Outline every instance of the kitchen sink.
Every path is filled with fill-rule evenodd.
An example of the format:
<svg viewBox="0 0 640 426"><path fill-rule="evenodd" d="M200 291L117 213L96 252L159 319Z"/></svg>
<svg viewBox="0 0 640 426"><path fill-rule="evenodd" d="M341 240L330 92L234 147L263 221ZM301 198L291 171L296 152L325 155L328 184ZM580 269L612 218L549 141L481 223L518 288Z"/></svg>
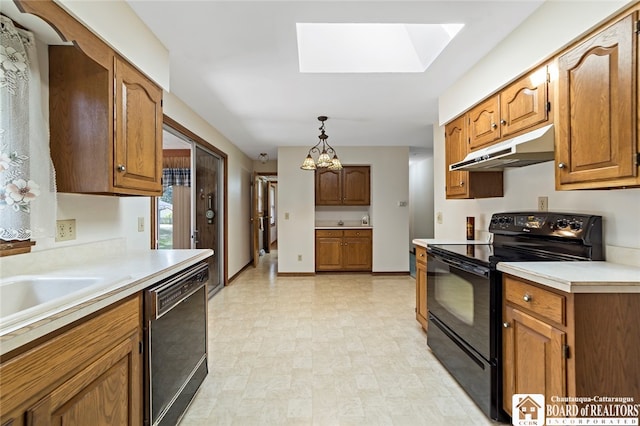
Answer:
<svg viewBox="0 0 640 426"><path fill-rule="evenodd" d="M50 313L54 310L72 302L80 302L94 296L102 289L109 287L113 284L127 278L125 277L117 280L86 276L40 276L24 275L3 279L0 285L0 333L13 324L22 321L41 318L44 313Z"/></svg>

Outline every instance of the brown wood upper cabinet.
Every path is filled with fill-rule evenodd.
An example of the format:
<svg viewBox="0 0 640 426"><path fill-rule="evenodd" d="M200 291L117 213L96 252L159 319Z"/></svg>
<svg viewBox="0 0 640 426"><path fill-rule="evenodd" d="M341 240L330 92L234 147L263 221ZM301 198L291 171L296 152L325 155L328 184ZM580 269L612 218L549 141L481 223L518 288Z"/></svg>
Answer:
<svg viewBox="0 0 640 426"><path fill-rule="evenodd" d="M50 68L50 98L51 152L56 171L58 192L140 195L161 195L162 155L162 90L113 52L107 66L95 62L74 46L49 46Z"/></svg>
<svg viewBox="0 0 640 426"><path fill-rule="evenodd" d="M469 152L491 145L506 137L512 136L545 122L549 121L549 80L547 66L543 66L511 84L499 93L487 99L470 110L468 114L469 138L468 137Z"/></svg>
<svg viewBox="0 0 640 426"><path fill-rule="evenodd" d="M370 166L344 166L342 170L334 170L326 169L316 170L315 175L315 205L370 205Z"/></svg>
<svg viewBox="0 0 640 426"><path fill-rule="evenodd" d="M503 196L503 171L493 172L449 171L449 165L462 160L467 154L468 139L467 134L467 129L468 115L462 115L445 126L445 163L446 185L446 198L475 198L498 197Z"/></svg>
<svg viewBox="0 0 640 426"><path fill-rule="evenodd" d="M558 82L558 126L556 146L556 189L579 189L633 186L640 186L638 155L640 148L638 125L640 121L637 105L640 100L637 78L638 45L635 33L638 12L634 12L602 30L561 55L558 60L559 77Z"/></svg>
<svg viewBox="0 0 640 426"><path fill-rule="evenodd" d="M116 54L111 48L53 1L36 1L16 0L16 5L24 12L36 15L51 25L67 41L73 42L73 46L49 46L49 98L51 155L55 166L58 192L135 195L160 195L162 190L162 89Z"/></svg>

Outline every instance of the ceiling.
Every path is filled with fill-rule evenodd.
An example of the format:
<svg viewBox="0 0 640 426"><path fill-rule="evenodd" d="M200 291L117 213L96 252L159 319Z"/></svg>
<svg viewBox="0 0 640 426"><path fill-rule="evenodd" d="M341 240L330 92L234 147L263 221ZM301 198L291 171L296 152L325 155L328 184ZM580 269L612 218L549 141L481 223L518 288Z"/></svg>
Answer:
<svg viewBox="0 0 640 426"><path fill-rule="evenodd" d="M413 152L432 148L432 126L437 120L437 97L542 4L543 0L499 1L260 1L233 1L127 0L131 7L170 51L170 90L250 157L255 160L262 151L275 160L278 146L312 146L318 141L319 115L327 115L326 132L338 155L340 146L410 146ZM465 23L464 27L424 73L372 73L324 74L299 72L296 27L300 23Z"/></svg>

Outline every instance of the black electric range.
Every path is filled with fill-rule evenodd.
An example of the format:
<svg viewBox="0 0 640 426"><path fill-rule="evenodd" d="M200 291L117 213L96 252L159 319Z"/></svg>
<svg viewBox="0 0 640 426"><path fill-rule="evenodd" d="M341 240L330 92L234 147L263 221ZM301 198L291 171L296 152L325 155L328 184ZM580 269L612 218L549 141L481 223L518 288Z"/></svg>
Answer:
<svg viewBox="0 0 640 426"><path fill-rule="evenodd" d="M496 269L499 262L560 261L578 261L603 260L602 221L601 216L565 213L536 212L494 213L489 226L493 240L492 244L429 244L427 250L427 303L429 322L427 343L434 354L489 418L505 422L509 418L502 408L502 352L501 348L502 286L502 273Z"/></svg>

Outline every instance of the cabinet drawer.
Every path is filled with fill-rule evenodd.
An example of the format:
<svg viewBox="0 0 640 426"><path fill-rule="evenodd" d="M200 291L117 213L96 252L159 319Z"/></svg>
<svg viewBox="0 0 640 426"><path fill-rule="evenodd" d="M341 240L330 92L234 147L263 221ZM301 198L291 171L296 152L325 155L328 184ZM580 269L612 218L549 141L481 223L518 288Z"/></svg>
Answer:
<svg viewBox="0 0 640 426"><path fill-rule="evenodd" d="M340 230L316 230L316 237L342 237L344 231Z"/></svg>
<svg viewBox="0 0 640 426"><path fill-rule="evenodd" d="M367 229L363 229L365 230L347 230L343 231L344 233L344 237L355 238L361 237L366 238L370 238L371 236L371 230Z"/></svg>
<svg viewBox="0 0 640 426"><path fill-rule="evenodd" d="M416 262L422 263L426 265L426 248L421 246L416 246Z"/></svg>
<svg viewBox="0 0 640 426"><path fill-rule="evenodd" d="M540 315L556 323L566 325L565 314L566 297L562 295L549 291L537 286L530 284L505 276L504 280L505 296L505 300L510 303L517 305Z"/></svg>

